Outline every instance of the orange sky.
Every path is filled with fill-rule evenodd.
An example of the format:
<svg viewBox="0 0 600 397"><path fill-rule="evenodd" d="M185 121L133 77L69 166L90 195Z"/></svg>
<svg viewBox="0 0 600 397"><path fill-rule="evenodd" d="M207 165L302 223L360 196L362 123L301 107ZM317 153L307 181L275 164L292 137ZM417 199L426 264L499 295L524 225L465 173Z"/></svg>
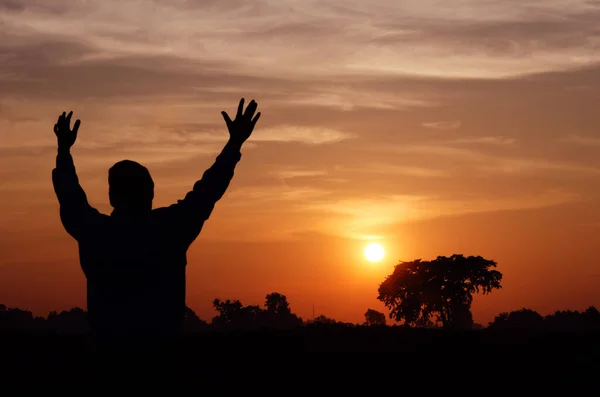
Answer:
<svg viewBox="0 0 600 397"><path fill-rule="evenodd" d="M83 121L73 154L82 184L95 208L108 213L107 170L114 162L128 157L149 167L156 184L155 206L167 205L184 196L214 159L228 136L219 111L234 112L240 96L257 99L262 117L244 152L233 182L189 252L188 305L208 321L212 316L212 298L239 299L246 304L262 304L265 294L276 291L287 295L293 310L306 319L315 313L358 323L368 308L384 310L377 300L377 286L399 261L462 253L496 260L504 277L504 289L474 300L475 321L486 324L499 312L528 307L543 312L600 305L600 270L595 248L600 245L600 50L600 4L583 0L405 1L294 0L218 1L155 0L74 2L69 0L0 0L0 302L46 315L48 311L86 305L84 277L78 265L76 244L61 227L50 177L55 157L54 121L62 110L71 110ZM378 237L388 252L384 262L370 265L361 255L368 236Z"/></svg>

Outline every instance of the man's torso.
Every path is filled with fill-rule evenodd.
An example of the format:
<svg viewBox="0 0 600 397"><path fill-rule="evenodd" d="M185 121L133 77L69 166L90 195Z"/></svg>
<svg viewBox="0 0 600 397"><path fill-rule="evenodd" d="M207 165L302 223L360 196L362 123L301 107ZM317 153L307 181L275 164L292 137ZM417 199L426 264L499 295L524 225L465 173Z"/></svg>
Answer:
<svg viewBox="0 0 600 397"><path fill-rule="evenodd" d="M79 243L81 265L87 278L88 294L88 310L93 328L102 333L126 332L167 333L177 332L183 318L185 307L185 279L186 253L189 243L181 239L180 232L170 219L165 209L159 209L136 217L103 216Z"/></svg>

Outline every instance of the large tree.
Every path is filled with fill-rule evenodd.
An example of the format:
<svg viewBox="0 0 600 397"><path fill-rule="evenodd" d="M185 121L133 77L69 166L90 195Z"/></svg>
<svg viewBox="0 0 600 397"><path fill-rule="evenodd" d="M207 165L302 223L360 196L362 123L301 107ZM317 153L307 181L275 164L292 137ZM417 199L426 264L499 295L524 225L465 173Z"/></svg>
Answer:
<svg viewBox="0 0 600 397"><path fill-rule="evenodd" d="M486 294L501 287L502 274L494 269L497 265L495 261L485 259L480 256L466 256L456 254L449 257L440 256L430 261L423 261L419 259L409 262L402 262L395 266L393 273L387 277L379 287L379 298L391 311L389 317L412 326L425 326L434 318L441 322L444 328L468 328L473 324L470 309L474 293L480 292Z"/></svg>

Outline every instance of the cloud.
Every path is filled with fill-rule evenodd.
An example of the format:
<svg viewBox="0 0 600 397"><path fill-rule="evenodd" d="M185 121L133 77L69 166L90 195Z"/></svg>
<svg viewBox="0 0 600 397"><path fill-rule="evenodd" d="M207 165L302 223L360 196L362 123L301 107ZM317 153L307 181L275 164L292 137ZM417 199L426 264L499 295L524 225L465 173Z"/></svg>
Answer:
<svg viewBox="0 0 600 397"><path fill-rule="evenodd" d="M327 172L324 170L319 170L303 169L291 167L286 167L283 169L270 172L279 179L284 179L303 178L318 177L327 175Z"/></svg>
<svg viewBox="0 0 600 397"><path fill-rule="evenodd" d="M380 147L379 150L390 151L400 154L406 154L436 157L447 157L446 161L454 167L463 167L465 173L471 173L477 171L488 173L513 174L519 174L534 173L542 171L563 172L568 172L584 174L600 174L600 167L577 163L576 160L568 161L550 160L542 157L525 155L521 153L515 153L502 155L494 154L485 151L451 146L451 142L443 144L426 143ZM483 140L483 143L494 143L494 145L509 145L513 141L496 140Z"/></svg>
<svg viewBox="0 0 600 397"><path fill-rule="evenodd" d="M460 199L445 199L438 196L408 195L393 195L369 199L354 198L337 200L330 200L307 206L311 211L322 212L326 218L324 226L329 232L346 237L360 238L372 230L380 230L386 226L426 220L442 217L501 211L513 211L537 209L556 206L574 202L582 199L579 195L573 192L552 189L528 194L516 194L511 196L498 198L490 198L483 195Z"/></svg>
<svg viewBox="0 0 600 397"><path fill-rule="evenodd" d="M246 2L239 0L137 0L131 1L5 0L0 3L0 147L3 177L14 169L27 174L52 167L55 143L51 128L59 112L72 108L83 122L75 152L78 170L91 175L123 157L150 164L166 182L172 177L182 181L167 186L173 189L195 174L194 167L208 165L228 138L220 111L234 113L239 96L257 99L264 114L247 147L252 151L241 167L243 190L230 196L232 205L251 207L259 212L300 210L346 199L374 206L410 202L407 211L418 213L434 205L452 207L448 200L483 190L521 192L526 179L538 189L582 183L576 176L596 176L599 168L577 155L577 144L566 154L557 155L550 137L569 130L583 134L571 143L595 143L586 113L598 79L597 70L573 72L600 62L597 3L583 1L531 0L484 1L460 0L446 3L430 0L385 1L331 0L261 0ZM563 94L566 86L587 86L591 91L571 91L569 98L583 117L564 120L554 115L568 111ZM444 131L423 142L422 127ZM396 193L413 193L419 200L391 199ZM442 192L442 198L433 199L429 193ZM278 186L262 189L267 182Z"/></svg>
<svg viewBox="0 0 600 397"><path fill-rule="evenodd" d="M377 0L366 3L336 0L317 1L295 0L284 1L264 0L247 3L236 1L213 2L141 0L124 2L113 0L78 2L55 0L42 3L31 0L4 0L0 13L4 35L20 42L66 40L83 43L105 58L129 56L169 57L220 63L256 76L284 75L288 76L391 75L408 75L453 78L502 78L582 67L599 63L596 23L600 13L597 3L584 0L558 1L519 0L499 1L460 0L448 5L432 0L406 1L399 3Z"/></svg>
<svg viewBox="0 0 600 397"><path fill-rule="evenodd" d="M399 175L420 178L439 178L448 176L447 171L440 169L422 167L397 165L391 164L373 164L362 167L356 171L360 170L360 171L377 173L389 175Z"/></svg>
<svg viewBox="0 0 600 397"><path fill-rule="evenodd" d="M0 0L0 10L17 11L22 11L26 8L24 2L17 0Z"/></svg>
<svg viewBox="0 0 600 397"><path fill-rule="evenodd" d="M471 137L457 138L449 141L449 143L458 144L474 144L497 145L501 146L506 145L511 145L515 143L517 139L508 137L498 136L481 136L477 137Z"/></svg>
<svg viewBox="0 0 600 397"><path fill-rule="evenodd" d="M446 144L432 143L411 143L413 144L401 145L392 145L380 148L381 150L390 151L400 154L419 154L441 156L451 157L457 159L470 160L486 158L485 154L470 149L462 148L457 148Z"/></svg>
<svg viewBox="0 0 600 397"><path fill-rule="evenodd" d="M560 140L563 142L577 145L586 146L600 146L600 137L594 136L584 136L574 135L570 135Z"/></svg>
<svg viewBox="0 0 600 397"><path fill-rule="evenodd" d="M374 91L364 90L358 96L356 88L352 90L341 87L336 87L326 91L316 92L305 94L295 95L287 100L293 105L309 105L336 108L346 111L365 109L397 110L437 106L438 102L434 99L422 93L406 93Z"/></svg>
<svg viewBox="0 0 600 397"><path fill-rule="evenodd" d="M228 195L226 207L252 207L254 211L263 212L275 211L280 208L290 209L285 203L297 205L308 203L326 198L332 194L332 190L317 188L306 186L293 187L285 185L269 186L251 186L233 189ZM292 207L297 209L300 207Z"/></svg>
<svg viewBox="0 0 600 397"><path fill-rule="evenodd" d="M157 146L145 146L139 145L113 150L97 150L87 151L78 156L78 168L84 171L101 168L104 169L116 162L124 159L128 159L136 161L146 165L161 165L181 163L200 157L216 156L221 150L224 145L163 145Z"/></svg>
<svg viewBox="0 0 600 397"><path fill-rule="evenodd" d="M349 139L355 138L356 135L328 128L295 126L291 125L280 125L259 130L252 138L255 142L295 142L316 145L334 143Z"/></svg>
<svg viewBox="0 0 600 397"><path fill-rule="evenodd" d="M455 121L444 121L430 122L426 122L422 123L423 126L427 128L442 130L451 130L459 128L461 125L461 121L457 120L453 120Z"/></svg>
<svg viewBox="0 0 600 397"><path fill-rule="evenodd" d="M348 80L348 77L320 75L304 77L275 70L270 73L254 73L244 67L237 67L234 62L206 59L180 58L172 54L143 54L129 53L117 56L113 56L84 42L49 38L42 40L32 39L20 44L11 43L12 36L7 36L5 42L0 41L0 52L6 56L0 59L0 76L4 76L0 100L15 100L34 97L39 101L56 102L60 90L60 100L69 104L77 100L79 106L97 104L121 107L128 110L150 105L189 110L193 108L214 111L218 115L221 110L235 108L232 98L236 99L240 96L252 96L262 104L270 104L271 108L291 106L310 108L327 108L340 111L346 111L367 109L398 110L436 106L440 99L422 90L381 87L367 79Z"/></svg>
<svg viewBox="0 0 600 397"><path fill-rule="evenodd" d="M175 149L179 147L183 151L197 147L202 147L208 144L217 144L224 145L228 138L226 130L222 127L217 130L213 128L206 128L201 125L188 129L184 126L179 128L176 124L171 126L140 126L132 125L128 126L118 133L109 133L109 131L98 131L95 138L90 137L87 141L82 141L82 147L93 148L125 146L139 146L146 147L150 150L158 150L171 147ZM354 134L347 133L334 129L311 126L283 125L277 125L272 127L262 128L257 128L250 138L252 143L301 143L311 145L331 144L345 140L355 138Z"/></svg>

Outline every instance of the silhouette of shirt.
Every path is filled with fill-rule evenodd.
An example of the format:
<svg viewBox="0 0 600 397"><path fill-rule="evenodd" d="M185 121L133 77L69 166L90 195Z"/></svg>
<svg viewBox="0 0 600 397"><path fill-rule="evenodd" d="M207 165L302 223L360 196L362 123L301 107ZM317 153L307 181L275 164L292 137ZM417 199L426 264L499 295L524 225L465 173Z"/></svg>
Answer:
<svg viewBox="0 0 600 397"><path fill-rule="evenodd" d="M54 188L60 205L60 215L62 223L68 233L78 242L80 263L87 280L87 302L91 328L99 335L121 336L145 334L170 336L178 334L181 330L185 308L186 285L185 270L187 262L186 253L192 242L196 239L218 200L223 196L233 176L235 167L241 156L239 148L228 143L212 165L184 198L173 205L135 214L123 214L116 210L109 216L99 212L89 204L85 193L79 183L72 157L68 151L59 151L52 176Z"/></svg>

